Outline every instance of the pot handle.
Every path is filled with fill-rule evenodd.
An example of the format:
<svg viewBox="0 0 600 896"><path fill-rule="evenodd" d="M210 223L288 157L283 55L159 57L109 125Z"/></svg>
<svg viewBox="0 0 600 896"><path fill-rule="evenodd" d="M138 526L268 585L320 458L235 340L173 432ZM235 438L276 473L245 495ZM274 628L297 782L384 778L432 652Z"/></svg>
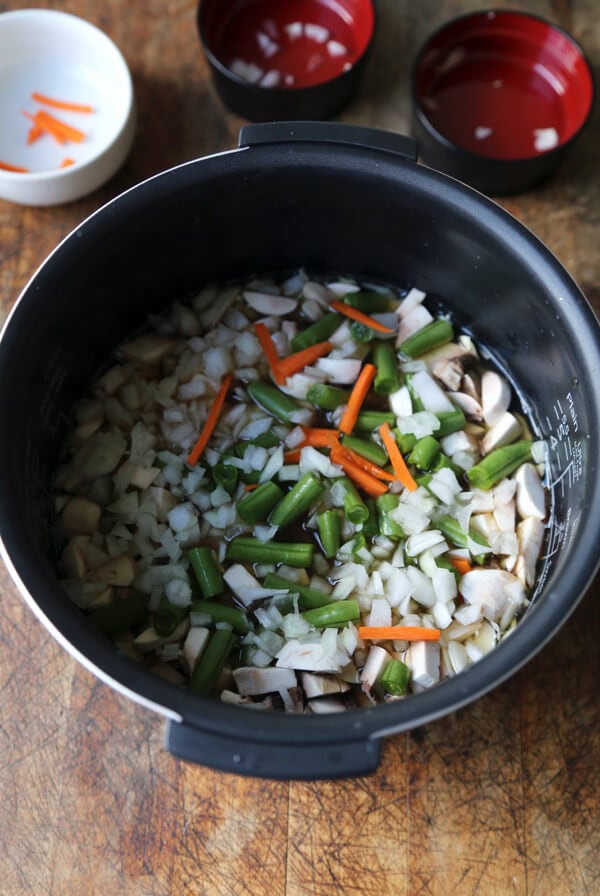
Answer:
<svg viewBox="0 0 600 896"><path fill-rule="evenodd" d="M329 143L377 150L392 153L412 162L417 161L417 143L413 138L382 130L340 123L309 121L293 122L278 121L274 122L245 125L240 131L238 147L243 148L265 144L298 142Z"/></svg>
<svg viewBox="0 0 600 896"><path fill-rule="evenodd" d="M260 743L218 735L181 723L169 721L167 725L165 743L168 750L176 757L223 771L267 779L298 780L328 779L369 775L376 770L380 755L380 741L366 739L341 743L316 744Z"/></svg>

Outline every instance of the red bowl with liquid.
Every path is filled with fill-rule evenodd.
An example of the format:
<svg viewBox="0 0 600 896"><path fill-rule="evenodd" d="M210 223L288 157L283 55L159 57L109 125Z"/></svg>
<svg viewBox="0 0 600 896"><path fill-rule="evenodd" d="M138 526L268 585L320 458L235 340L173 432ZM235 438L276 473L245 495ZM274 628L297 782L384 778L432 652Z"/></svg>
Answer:
<svg viewBox="0 0 600 896"><path fill-rule="evenodd" d="M550 174L589 120L594 100L594 84L590 66L581 48L565 31L536 16L507 10L489 10L463 16L450 21L431 36L417 55L412 72L413 124L423 161L485 192L497 194L515 193L532 186Z"/></svg>
<svg viewBox="0 0 600 896"><path fill-rule="evenodd" d="M325 119L340 111L350 100L359 86L366 58L374 36L375 16L373 0L202 0L198 8L198 28L202 44L211 68L214 82L221 99L233 112L252 121Z"/></svg>

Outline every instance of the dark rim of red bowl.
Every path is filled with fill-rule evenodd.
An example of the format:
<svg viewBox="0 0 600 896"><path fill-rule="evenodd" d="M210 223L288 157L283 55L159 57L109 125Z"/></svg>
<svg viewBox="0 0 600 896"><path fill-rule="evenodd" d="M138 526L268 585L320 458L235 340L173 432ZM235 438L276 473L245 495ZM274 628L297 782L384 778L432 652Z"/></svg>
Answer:
<svg viewBox="0 0 600 896"><path fill-rule="evenodd" d="M202 46L209 63L225 77L242 89L247 90L259 91L266 96L298 94L302 92L317 91L326 86L346 78L364 61L372 46L377 28L377 12L374 0L364 0L365 4L371 8L372 16L372 27L364 48L348 69L333 77L313 85L296 87L265 87L248 81L238 75L222 62L210 46L205 31L202 15L203 0L197 6L196 23Z"/></svg>
<svg viewBox="0 0 600 896"><path fill-rule="evenodd" d="M597 102L597 88L593 68L588 57L579 43L570 33L560 26L539 15L510 8L489 8L469 12L449 19L429 35L419 49L411 67L411 79L410 90L414 113L428 133L429 137L454 155L492 165L514 165L560 154L576 140L588 126ZM479 155L452 141L434 126L423 107L417 89L417 77L423 57L435 39L451 26L462 21L487 15L492 12L497 15L508 14L541 23L565 37L578 52L589 73L591 89L590 105L586 115L580 126L572 135L552 149L544 153L508 159L499 157Z"/></svg>

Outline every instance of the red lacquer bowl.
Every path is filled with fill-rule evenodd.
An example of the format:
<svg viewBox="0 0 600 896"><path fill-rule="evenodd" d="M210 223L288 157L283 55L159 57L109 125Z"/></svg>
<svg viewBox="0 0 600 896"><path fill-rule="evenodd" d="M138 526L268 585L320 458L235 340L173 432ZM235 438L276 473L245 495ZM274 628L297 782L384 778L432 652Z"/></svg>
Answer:
<svg viewBox="0 0 600 896"><path fill-rule="evenodd" d="M519 192L548 176L588 121L593 104L594 87L591 69L582 50L570 35L559 28L535 16L506 10L490 10L467 15L450 21L430 37L415 59L412 78L413 122L423 160L484 191L498 194Z"/></svg>

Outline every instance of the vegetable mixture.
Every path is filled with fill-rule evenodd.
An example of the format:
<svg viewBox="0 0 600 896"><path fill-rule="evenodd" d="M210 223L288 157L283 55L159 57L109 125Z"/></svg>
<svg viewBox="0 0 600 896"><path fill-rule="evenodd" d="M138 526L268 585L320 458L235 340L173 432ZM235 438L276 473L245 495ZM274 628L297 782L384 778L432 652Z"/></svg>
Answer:
<svg viewBox="0 0 600 896"><path fill-rule="evenodd" d="M542 483L544 444L533 440L506 378L484 361L468 334L456 334L449 318L431 315L418 288L405 293L346 281L317 283L300 271L282 282L264 278L223 288L207 287L188 304L175 303L167 316L151 319L153 329L118 347L116 361L78 406L66 461L58 471L56 499L65 590L98 630L113 639L118 649L172 682L236 705L300 712L332 712L399 699L429 687L479 661L513 628L528 602L545 533L546 493Z"/></svg>

